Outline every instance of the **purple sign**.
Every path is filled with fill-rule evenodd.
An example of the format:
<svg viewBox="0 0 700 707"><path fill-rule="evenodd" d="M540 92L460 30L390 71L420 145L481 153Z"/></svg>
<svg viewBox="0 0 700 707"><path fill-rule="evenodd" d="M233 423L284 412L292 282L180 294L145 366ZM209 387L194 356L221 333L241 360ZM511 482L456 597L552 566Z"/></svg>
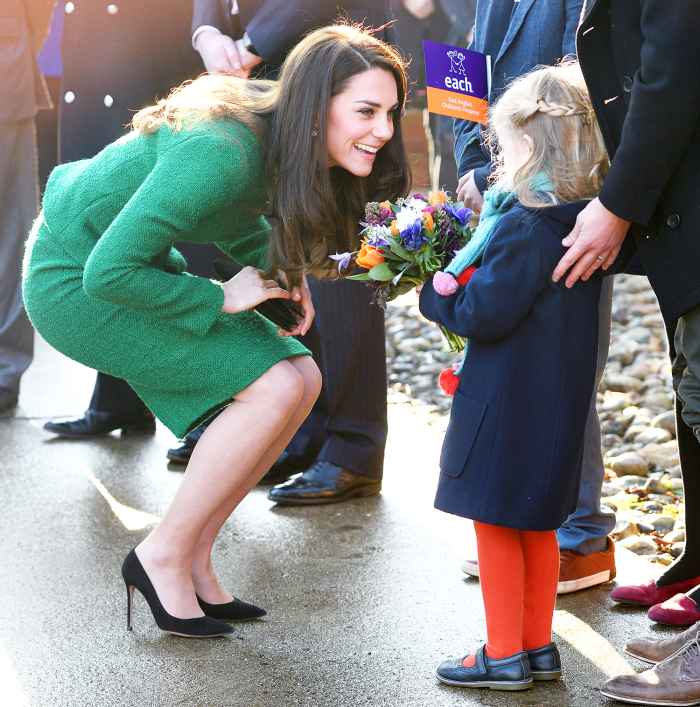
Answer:
<svg viewBox="0 0 700 707"><path fill-rule="evenodd" d="M490 70L488 57L481 53L450 45L425 40L423 44L425 61L428 110L432 112L482 123L486 123L488 108L489 76Z"/></svg>

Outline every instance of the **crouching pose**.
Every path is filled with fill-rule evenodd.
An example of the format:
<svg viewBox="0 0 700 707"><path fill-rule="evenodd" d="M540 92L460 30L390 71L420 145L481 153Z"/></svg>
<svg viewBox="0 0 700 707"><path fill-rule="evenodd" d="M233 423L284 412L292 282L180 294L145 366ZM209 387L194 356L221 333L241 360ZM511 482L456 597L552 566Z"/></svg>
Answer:
<svg viewBox="0 0 700 707"><path fill-rule="evenodd" d="M199 441L178 492L161 523L126 558L122 571L127 589L129 615L134 587L144 595L160 629L184 636L218 636L232 631L222 620L252 619L266 612L234 598L218 582L210 556L222 524L282 452L310 410L320 390L320 375L307 350L290 335L305 334L314 316L304 273L325 274L329 252L348 250L356 241L357 225L367 199L395 198L407 192L409 177L398 123L407 91L404 66L396 51L367 32L348 26L334 26L312 32L289 54L278 81L245 81L231 76L204 76L175 90L169 98L135 115L132 132L90 159L64 165L54 170L44 196L43 211L30 236L25 258L23 299L32 322L45 339L64 354L92 368L126 379L155 415L179 437L222 409ZM186 263L171 245L177 241L213 243L247 267L223 285L183 273ZM295 299L305 312L296 327L284 334L253 308L268 299ZM274 216L272 229L263 214Z"/></svg>

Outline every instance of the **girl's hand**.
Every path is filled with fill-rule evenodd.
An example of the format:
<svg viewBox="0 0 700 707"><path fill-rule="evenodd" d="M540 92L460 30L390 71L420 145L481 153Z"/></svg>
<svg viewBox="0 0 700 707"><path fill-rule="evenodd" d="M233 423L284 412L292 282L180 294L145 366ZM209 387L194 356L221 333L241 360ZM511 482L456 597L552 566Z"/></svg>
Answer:
<svg viewBox="0 0 700 707"><path fill-rule="evenodd" d="M290 299L290 293L280 287L276 281L263 279L260 272L255 268L247 266L229 280L223 284L224 297L223 312L233 314L250 310L266 300L277 298L284 299Z"/></svg>
<svg viewBox="0 0 700 707"><path fill-rule="evenodd" d="M315 310L312 302L307 280L305 275L301 286L293 288L291 295L292 300L300 304L304 312L304 317L293 330L289 331L280 330L281 336L302 336L306 334L311 326L315 315Z"/></svg>

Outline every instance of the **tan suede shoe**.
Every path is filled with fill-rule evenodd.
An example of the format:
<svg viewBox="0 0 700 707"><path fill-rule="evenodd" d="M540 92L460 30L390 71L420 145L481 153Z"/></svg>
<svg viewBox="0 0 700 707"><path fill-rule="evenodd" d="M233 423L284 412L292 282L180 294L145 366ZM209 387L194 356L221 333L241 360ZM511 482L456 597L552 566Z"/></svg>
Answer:
<svg viewBox="0 0 700 707"><path fill-rule="evenodd" d="M688 707L700 704L700 639L696 638L668 658L652 668L636 675L624 675L613 678L605 683L600 691L604 696L627 703L647 705L662 705L666 707Z"/></svg>
<svg viewBox="0 0 700 707"><path fill-rule="evenodd" d="M647 638L633 639L626 644L624 649L626 653L642 661L653 664L659 663L667 658L681 648L687 643L700 636L700 621L676 636L669 639L659 639Z"/></svg>

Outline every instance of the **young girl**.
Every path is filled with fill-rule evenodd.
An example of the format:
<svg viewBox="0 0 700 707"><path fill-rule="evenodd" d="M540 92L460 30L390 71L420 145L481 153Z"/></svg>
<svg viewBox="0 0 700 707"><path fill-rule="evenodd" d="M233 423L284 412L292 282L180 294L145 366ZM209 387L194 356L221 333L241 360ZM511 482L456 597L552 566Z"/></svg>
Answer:
<svg viewBox="0 0 700 707"><path fill-rule="evenodd" d="M551 275L564 250L561 241L573 227L578 213L599 190L608 161L581 73L574 63L534 71L513 82L492 111L491 124L501 160L496 184L487 192L481 222L472 243L455 258L454 265L425 285L419 299L423 315L470 339L441 456L441 472L435 504L441 510L474 520L487 628L487 643L466 657L443 662L437 669L438 680L451 685L515 690L526 689L536 680L555 680L562 674L558 650L550 640L559 569L559 554L555 531L573 509L578 495L584 428L594 385L598 331L599 278L568 288L552 282ZM458 276L477 260L481 262L464 286Z"/></svg>

